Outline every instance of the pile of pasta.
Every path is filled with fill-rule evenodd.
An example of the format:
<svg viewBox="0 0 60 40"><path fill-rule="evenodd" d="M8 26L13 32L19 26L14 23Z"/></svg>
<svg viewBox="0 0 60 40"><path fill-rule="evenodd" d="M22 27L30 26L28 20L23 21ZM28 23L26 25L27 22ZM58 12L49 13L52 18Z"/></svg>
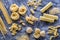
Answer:
<svg viewBox="0 0 60 40"><path fill-rule="evenodd" d="M27 13L28 10L26 6L22 4L20 5L20 7L17 4L11 4L11 6L10 5L11 17L9 15L5 7L4 7L4 4L0 1L0 4L2 4L0 5L0 9L2 10L3 14L8 24L11 24L11 27L9 27L9 29L11 32L12 35L16 35L17 34L17 31L21 31L22 29L21 23L23 26L26 26L26 23L23 20L21 20L21 18L19 17L24 16L25 17L25 21L31 24L31 25L34 24L35 22L39 20L41 21L45 21L50 23L54 23L55 22L55 20L58 20L59 18L57 15L54 15L54 14L60 13L60 9L56 7L52 8L51 10L49 10L49 13L46 13L47 10L52 6L53 6L53 3L52 2L50 2L45 6L42 9L40 9L40 12L43 14L43 16L40 16L40 18L35 17L33 14L35 13L35 11L39 5L41 5L42 0L38 0L37 2L36 0L28 0L27 4L28 6L33 6L34 8L32 9L32 8L30 8L30 11L32 14L31 14L29 16L25 14ZM32 27L26 27L26 30L25 31L26 31L26 33L31 34L32 33L34 34L32 36L37 39L41 37L45 37L46 36L46 31L45 30L41 30L39 28L36 28L34 29L34 33L33 33L33 28ZM49 26L48 34L53 34L54 36L52 36L50 37L50 40L52 40L53 37L56 37L59 36L59 33L57 32L59 27L60 28L60 26L54 27L54 26ZM7 34L7 30L3 21L2 18L0 17L0 30L2 34L4 36L5 34ZM23 35L16 40L30 40L30 38L28 37L28 35ZM20 24L17 23L14 23L12 21L18 21ZM18 21L20 19L20 21ZM26 16L25 15L26 15ZM3 30L2 30L3 29Z"/></svg>

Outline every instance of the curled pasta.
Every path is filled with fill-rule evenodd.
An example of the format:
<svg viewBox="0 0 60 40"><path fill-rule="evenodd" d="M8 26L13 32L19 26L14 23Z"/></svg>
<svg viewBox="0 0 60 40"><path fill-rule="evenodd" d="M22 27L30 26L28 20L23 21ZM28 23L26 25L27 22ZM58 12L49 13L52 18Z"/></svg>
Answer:
<svg viewBox="0 0 60 40"><path fill-rule="evenodd" d="M13 12L11 15L11 18L14 20L18 20L19 18L19 14L17 12Z"/></svg>
<svg viewBox="0 0 60 40"><path fill-rule="evenodd" d="M25 5L22 5L20 6L18 11L20 15L25 15L27 11L27 7L26 9Z"/></svg>
<svg viewBox="0 0 60 40"><path fill-rule="evenodd" d="M13 4L10 6L10 10L13 12L17 11L18 10L18 6L15 4Z"/></svg>
<svg viewBox="0 0 60 40"><path fill-rule="evenodd" d="M56 7L55 7L50 10L49 11L50 14L56 14L60 13L60 9Z"/></svg>

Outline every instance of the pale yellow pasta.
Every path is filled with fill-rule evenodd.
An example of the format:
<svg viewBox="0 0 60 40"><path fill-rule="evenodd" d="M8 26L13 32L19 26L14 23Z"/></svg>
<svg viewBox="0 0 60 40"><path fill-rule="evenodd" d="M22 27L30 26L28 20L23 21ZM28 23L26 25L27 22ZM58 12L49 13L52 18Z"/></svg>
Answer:
<svg viewBox="0 0 60 40"><path fill-rule="evenodd" d="M5 25L1 17L0 18L0 22L1 28L4 34L8 33L7 32L6 26Z"/></svg>
<svg viewBox="0 0 60 40"><path fill-rule="evenodd" d="M9 28L12 33L12 35L16 35L17 31L21 30L21 26L17 26L19 25L15 23L14 22L10 28Z"/></svg>
<svg viewBox="0 0 60 40"><path fill-rule="evenodd" d="M45 31L41 31L40 34L42 37L45 37L46 35Z"/></svg>
<svg viewBox="0 0 60 40"><path fill-rule="evenodd" d="M11 18L14 20L18 20L20 16L19 15L17 12L13 12L11 15Z"/></svg>
<svg viewBox="0 0 60 40"><path fill-rule="evenodd" d="M50 39L51 40L55 37L53 36L51 36Z"/></svg>
<svg viewBox="0 0 60 40"><path fill-rule="evenodd" d="M49 14L56 14L60 13L60 9L56 7L52 8L50 11L49 9Z"/></svg>
<svg viewBox="0 0 60 40"><path fill-rule="evenodd" d="M14 12L18 10L18 6L15 4L11 4L10 9L13 13Z"/></svg>
<svg viewBox="0 0 60 40"><path fill-rule="evenodd" d="M35 13L33 9L31 8L30 10L33 15Z"/></svg>
<svg viewBox="0 0 60 40"><path fill-rule="evenodd" d="M27 27L26 32L28 33L32 33L33 29L31 27Z"/></svg>
<svg viewBox="0 0 60 40"><path fill-rule="evenodd" d="M49 18L42 16L40 16L40 20L43 21L44 21L52 23L54 22L54 19Z"/></svg>
<svg viewBox="0 0 60 40"><path fill-rule="evenodd" d="M44 13L43 16L47 17L48 18L55 19L53 20L58 20L58 16L49 14Z"/></svg>
<svg viewBox="0 0 60 40"><path fill-rule="evenodd" d="M39 28L35 28L35 31L33 35L35 38L39 38L40 36L40 29Z"/></svg>
<svg viewBox="0 0 60 40"><path fill-rule="evenodd" d="M18 37L17 40L29 40L31 39L27 36L29 35L24 34L23 35Z"/></svg>
<svg viewBox="0 0 60 40"><path fill-rule="evenodd" d="M8 24L11 24L12 22L12 20L11 20L5 7L4 8L4 4L0 1L0 8Z"/></svg>
<svg viewBox="0 0 60 40"><path fill-rule="evenodd" d="M50 2L40 10L42 13L43 13L50 8L53 4L54 3Z"/></svg>
<svg viewBox="0 0 60 40"><path fill-rule="evenodd" d="M22 5L20 6L18 11L20 15L25 15L27 11L27 9L25 5Z"/></svg>

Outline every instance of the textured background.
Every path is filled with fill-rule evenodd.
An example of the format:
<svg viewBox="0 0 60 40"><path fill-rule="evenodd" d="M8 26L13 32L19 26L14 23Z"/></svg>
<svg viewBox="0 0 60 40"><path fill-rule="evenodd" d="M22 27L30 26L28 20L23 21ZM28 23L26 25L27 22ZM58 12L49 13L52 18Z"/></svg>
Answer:
<svg viewBox="0 0 60 40"><path fill-rule="evenodd" d="M47 35L48 26L53 25L53 26L60 25L60 19L58 21L54 21L56 22L52 24L44 22L38 21L34 23L36 24L32 25L31 25L27 23L26 22L24 17L21 17L22 20L23 18L24 22L25 20L26 26L22 26L22 30L18 32L16 36L12 36L8 28L12 25L8 25L1 11L0 10L0 15L2 18L6 26L8 31L7 35L5 35L5 40L16 40L17 37L22 34L23 35L25 33L26 27L32 27L34 31L34 28L38 27L39 28L42 30L45 30L46 32L46 37L44 38L34 39L34 37L32 35L33 33L29 35L30 39L31 40L49 40L50 35ZM11 15L11 13L9 9L10 5L14 3L15 3L19 6L22 4L26 5L26 6L28 10L26 14L27 15L31 14L30 13L29 9L32 7L29 7L25 4L27 4L27 0L2 0L5 6L8 11L9 15ZM51 1L52 3L53 1L53 5L50 9L54 7L56 7L60 8L60 0L42 0L42 5L37 8L37 11L35 11L35 15L33 15L39 18L41 14L42 15L42 13L40 11L40 9L46 5L47 3ZM0 40L4 40L2 35L1 34L0 32ZM55 40L60 40L60 36L54 39ZM19 20L18 21L14 21L14 23L18 23L18 24L20 23L18 22ZM57 14L59 17L60 18L60 14ZM45 12L48 13L48 11ZM60 32L60 31L59 30L59 32Z"/></svg>

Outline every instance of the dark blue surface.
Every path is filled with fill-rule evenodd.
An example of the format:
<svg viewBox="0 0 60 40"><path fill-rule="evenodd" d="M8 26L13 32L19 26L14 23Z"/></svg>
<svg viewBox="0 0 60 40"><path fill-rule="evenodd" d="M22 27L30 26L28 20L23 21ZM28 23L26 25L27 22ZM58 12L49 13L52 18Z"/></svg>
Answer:
<svg viewBox="0 0 60 40"><path fill-rule="evenodd" d="M46 36L47 37L43 38L36 39L32 36L33 34L34 33L30 34L29 38L30 36L30 40L49 40L50 35L47 35L48 26L54 25L52 26L60 25L60 14L56 14L59 16L59 20L58 21L54 21L56 22L52 24L44 22L39 21L34 23L36 24L32 25L31 25L27 23L26 24L25 17L21 17L22 20L23 18L24 22L25 20L26 26L22 26L22 30L19 32L18 32L16 36L12 36L11 33L8 28L12 25L8 25L1 11L0 10L0 15L4 21L5 25L6 25L8 32L5 38L5 40L15 40L17 36L21 35L22 34L27 33L25 31L27 26L28 27L32 27L34 31L34 27L35 29L36 27L42 29L40 30L45 30L46 32ZM9 15L11 15L11 13L9 9L10 5L14 3L15 3L19 6L22 4L26 5L26 6L28 10L26 14L27 15L31 14L30 13L29 9L32 7L29 7L25 4L27 4L27 0L2 0L5 6L8 11ZM46 5L47 3L51 1L53 3L53 7L50 8L56 7L60 8L60 0L42 0L42 5L37 8L37 11L35 11L35 15L33 15L39 18L42 14L40 11L40 9ZM4 40L2 35L1 34L0 32L0 40ZM55 40L60 40L60 37L56 37L58 38L55 38ZM18 23L18 21L14 21L14 23ZM45 12L48 13L48 12L49 11Z"/></svg>

